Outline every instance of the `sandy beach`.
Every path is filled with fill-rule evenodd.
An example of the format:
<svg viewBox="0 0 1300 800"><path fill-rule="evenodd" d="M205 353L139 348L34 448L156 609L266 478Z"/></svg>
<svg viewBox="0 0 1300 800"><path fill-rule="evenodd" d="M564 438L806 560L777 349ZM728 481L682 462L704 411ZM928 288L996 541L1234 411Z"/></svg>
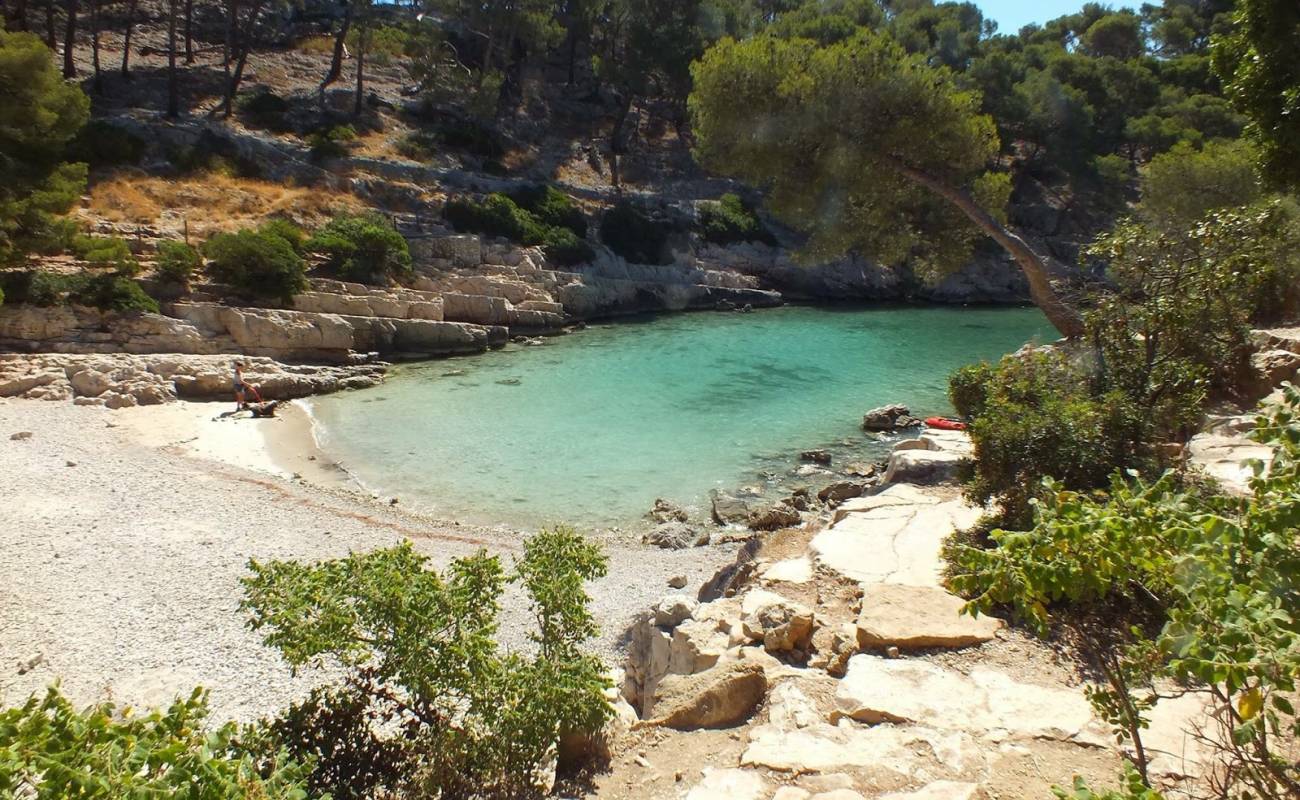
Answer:
<svg viewBox="0 0 1300 800"><path fill-rule="evenodd" d="M0 399L0 616L0 704L15 704L55 681L79 704L109 698L134 705L161 704L199 684L209 689L215 718L250 719L272 712L324 678L317 672L291 677L287 666L246 629L237 608L248 559L318 560L384 547L408 538L437 565L484 548L508 558L519 549L521 533L425 519L362 494L314 445L308 413L291 404L275 419L222 418L230 403L179 403L114 411L59 402ZM621 664L620 641L632 619L669 591L668 578L685 574L690 592L734 556L735 545L680 551L653 550L633 541L609 541L610 575L592 587L593 607L604 628L596 647L611 665ZM521 597L508 594L503 601L506 645L521 644L525 612Z"/></svg>

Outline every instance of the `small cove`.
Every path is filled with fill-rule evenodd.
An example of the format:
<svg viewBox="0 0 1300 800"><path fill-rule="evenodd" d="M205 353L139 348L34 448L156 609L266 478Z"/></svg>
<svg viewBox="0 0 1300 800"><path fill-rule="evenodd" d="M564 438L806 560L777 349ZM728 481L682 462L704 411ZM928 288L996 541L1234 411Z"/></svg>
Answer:
<svg viewBox="0 0 1300 800"><path fill-rule="evenodd" d="M321 446L374 492L399 497L405 505L443 517L526 529L561 521L587 528L635 528L657 496L706 512L709 490L751 487L774 493L818 480L795 475L799 450L825 447L835 452L837 469L847 460L870 461L884 456L890 444L858 429L862 412L875 406L902 401L920 415L950 413L945 384L953 368L982 359L995 359L1029 341L1054 339L1053 332L1037 309L795 306L757 312L681 314L603 324L535 346L512 345L503 352L399 367L381 388L318 398L312 402Z"/></svg>

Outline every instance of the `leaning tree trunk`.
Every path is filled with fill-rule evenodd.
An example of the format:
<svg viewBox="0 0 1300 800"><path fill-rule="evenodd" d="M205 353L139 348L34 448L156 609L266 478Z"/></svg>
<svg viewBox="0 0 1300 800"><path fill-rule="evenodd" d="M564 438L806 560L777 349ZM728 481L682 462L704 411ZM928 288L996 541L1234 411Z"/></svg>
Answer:
<svg viewBox="0 0 1300 800"><path fill-rule="evenodd" d="M252 33L257 21L262 5L262 0L257 0L251 8L247 21L245 30L238 32L238 54L235 69L228 82L225 97L220 109L224 118L229 118L233 110L233 101L242 79L251 46Z"/></svg>
<svg viewBox="0 0 1300 800"><path fill-rule="evenodd" d="M322 81L318 91L323 93L325 88L339 79L341 75L342 65L345 48L345 41L350 29L354 13L354 3L350 1L345 4L344 17L334 42L332 58L331 63L326 75Z"/></svg>
<svg viewBox="0 0 1300 800"><path fill-rule="evenodd" d="M363 109L363 95L364 67L369 31L363 27L359 32L357 45L356 68L356 84L353 117L360 119Z"/></svg>
<svg viewBox="0 0 1300 800"><path fill-rule="evenodd" d="M179 114L179 104L176 65L177 48L176 43L176 22L177 0L169 0L168 5L168 93L167 114L168 118L176 118Z"/></svg>
<svg viewBox="0 0 1300 800"><path fill-rule="evenodd" d="M980 206L970 194L921 170L896 162L892 165L899 174L950 202L966 215L974 224L1006 250L1018 264L1028 283L1031 299L1065 338L1080 338L1085 332L1083 320L1078 311L1062 300L1052 287L1046 263L1022 237L1007 228Z"/></svg>
<svg viewBox="0 0 1300 800"><path fill-rule="evenodd" d="M46 6L45 31L45 41L48 48L53 52L56 48L55 6L56 0L47 0Z"/></svg>
<svg viewBox="0 0 1300 800"><path fill-rule="evenodd" d="M65 41L63 75L65 79L75 77L77 73L73 58L74 54L74 45L76 33L77 20L78 0L67 0L67 15L65 33Z"/></svg>
<svg viewBox="0 0 1300 800"><path fill-rule="evenodd" d="M138 0L130 0L128 5L121 68L121 73L124 78L129 76L129 59L131 51L131 41Z"/></svg>

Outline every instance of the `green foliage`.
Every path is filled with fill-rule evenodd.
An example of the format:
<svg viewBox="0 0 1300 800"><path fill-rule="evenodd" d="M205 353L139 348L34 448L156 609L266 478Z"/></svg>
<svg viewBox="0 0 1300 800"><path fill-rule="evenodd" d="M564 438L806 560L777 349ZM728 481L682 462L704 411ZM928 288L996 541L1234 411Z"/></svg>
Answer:
<svg viewBox="0 0 1300 800"><path fill-rule="evenodd" d="M84 125L89 115L89 100L79 87L64 82L43 42L33 34L0 31L0 86L5 87L4 103L0 103L0 264L21 262L29 251L52 252L65 243L70 232L57 218L69 211L85 189L86 165L64 163L63 149Z"/></svg>
<svg viewBox="0 0 1300 800"><path fill-rule="evenodd" d="M249 624L294 667L331 661L349 672L347 684L318 694L271 728L290 752L319 754L312 785L350 798L381 788L417 796L496 798L535 796L537 776L562 733L595 731L609 715L600 661L582 649L596 630L583 584L606 573L606 560L600 549L569 529L559 528L532 536L510 574L496 557L482 553L453 561L444 573L432 571L410 545L310 565L286 562L251 563L242 608L249 613ZM518 583L528 598L536 629L529 634L537 648L529 654L501 650L496 640L500 596L509 583ZM316 726L323 720L338 734L326 740Z"/></svg>
<svg viewBox="0 0 1300 800"><path fill-rule="evenodd" d="M1158 683L1170 684L1201 693L1212 706L1207 718L1219 720L1226 732L1208 731L1205 739L1225 763L1226 796L1290 797L1300 783L1300 768L1288 756L1300 735L1300 726L1291 703L1300 669L1300 617L1296 613L1300 582L1300 391L1287 385L1282 403L1260 418L1253 438L1276 449L1269 466L1257 465L1247 498L1210 495L1181 488L1170 474L1152 483L1115 477L1107 496L1099 499L1048 483L1032 532L994 531L994 549L958 548L953 587L973 598L968 608L979 612L1006 605L1040 632L1047 632L1054 608L1123 600L1155 607L1160 619L1154 635L1134 626L1124 647L1115 649L1113 639L1083 630L1086 643L1105 653L1107 685L1089 692L1093 705L1129 739L1139 744ZM1141 755L1135 763L1143 784L1150 785Z"/></svg>
<svg viewBox="0 0 1300 800"><path fill-rule="evenodd" d="M339 125L316 131L309 136L307 142L310 149L309 156L313 162L320 162L331 159L347 157L349 150L349 144L356 139L356 131L351 125Z"/></svg>
<svg viewBox="0 0 1300 800"><path fill-rule="evenodd" d="M543 225L568 229L581 239L587 235L588 224L585 216L569 196L553 186L548 184L513 190L508 196L519 206L530 212Z"/></svg>
<svg viewBox="0 0 1300 800"><path fill-rule="evenodd" d="M105 704L79 711L54 687L41 698L33 696L23 706L0 711L0 795L45 800L116 800L129 797L223 798L255 800L307 800L302 787L305 768L276 754L258 763L250 754L252 732L240 732L234 723L209 728L206 695L198 689L187 699L179 699L168 708L135 715L132 709Z"/></svg>
<svg viewBox="0 0 1300 800"><path fill-rule="evenodd" d="M1007 356L997 366L981 365L959 371L950 386L950 398L960 413L974 417L970 430L975 449L975 474L967 489L969 497L981 504L996 498L1007 524L1023 524L1030 518L1030 504L1046 476L1057 477L1070 486L1084 489L1105 487L1114 468L1151 468L1151 462L1141 448L1153 431L1140 406L1120 391L1098 391L1093 374L1063 353L1036 352Z"/></svg>
<svg viewBox="0 0 1300 800"><path fill-rule="evenodd" d="M399 154L414 161L425 162L430 161L438 151L438 141L434 135L426 131L414 131L402 137L395 146Z"/></svg>
<svg viewBox="0 0 1300 800"><path fill-rule="evenodd" d="M291 103L266 87L259 87L253 91L240 94L235 101L236 108L242 119L253 126L265 128L274 131L285 131L289 128L284 117L291 110Z"/></svg>
<svg viewBox="0 0 1300 800"><path fill-rule="evenodd" d="M405 27L397 25L383 24L369 27L366 31L366 57L368 62L381 66L388 66L403 58L413 41L411 35ZM360 49L361 31L356 26L349 31L346 44L354 53Z"/></svg>
<svg viewBox="0 0 1300 800"><path fill-rule="evenodd" d="M203 253L209 260L208 271L212 276L239 291L260 298L276 299L286 303L290 302L295 294L305 289L307 285L302 258L284 237L261 229L248 229L233 233L219 233L203 244Z"/></svg>
<svg viewBox="0 0 1300 800"><path fill-rule="evenodd" d="M380 214L339 215L315 234L305 245L305 250L324 256L324 266L346 279L369 283L406 274L411 271L411 258L406 240L394 228L390 221Z"/></svg>
<svg viewBox="0 0 1300 800"><path fill-rule="evenodd" d="M1177 145L1167 152L1153 158L1142 170L1142 199L1137 213L1143 221L1159 229L1170 231L1185 230L1212 211L1251 205L1261 198L1262 192L1255 168L1256 154L1246 142L1232 140L1216 140L1199 149L1186 142Z"/></svg>
<svg viewBox="0 0 1300 800"><path fill-rule="evenodd" d="M86 163L92 167L130 165L138 163L143 156L146 148L146 142L141 138L119 126L102 120L90 120L69 143L66 158L72 161Z"/></svg>
<svg viewBox="0 0 1300 800"><path fill-rule="evenodd" d="M197 250L185 242L170 240L159 242L156 264L157 273L162 280L180 286L187 285L194 273L202 267L202 258Z"/></svg>
<svg viewBox="0 0 1300 800"><path fill-rule="evenodd" d="M547 258L560 265L569 266L590 261L596 254L576 230L586 230L586 220L569 198L550 187L538 190L525 190L517 193L521 201L530 203L537 213L524 208L509 196L498 193L490 194L483 202L461 199L448 202L443 215L457 230L507 238L514 242L528 246L542 245ZM547 222L540 218L538 214L545 215Z"/></svg>
<svg viewBox="0 0 1300 800"><path fill-rule="evenodd" d="M308 238L306 232L297 225L289 220L277 217L266 220L259 225L257 230L262 233L279 237L288 243L293 250L301 256L305 251L305 246Z"/></svg>
<svg viewBox="0 0 1300 800"><path fill-rule="evenodd" d="M1086 52L1095 57L1108 57L1123 60L1130 60L1142 56L1146 50L1140 19L1135 13L1122 11L1105 15L1089 26L1082 36L1081 45Z"/></svg>
<svg viewBox="0 0 1300 800"><path fill-rule="evenodd" d="M1262 175L1268 183L1280 188L1300 188L1300 59L1295 58L1300 49L1300 6L1289 0L1237 0L1232 31L1216 39L1213 55L1214 70L1225 84L1226 93L1237 108L1249 118L1247 134L1259 149Z"/></svg>
<svg viewBox="0 0 1300 800"><path fill-rule="evenodd" d="M159 313L158 302L144 292L137 282L126 275L119 273L104 273L92 276L84 275L74 282L67 296L67 302L71 304L89 306L108 311L127 313Z"/></svg>
<svg viewBox="0 0 1300 800"><path fill-rule="evenodd" d="M653 264L671 264L671 254L668 248L668 240L672 230L668 224L656 220L630 201L621 201L605 212L601 221L599 234L602 241L617 254L632 263Z"/></svg>
<svg viewBox="0 0 1300 800"><path fill-rule="evenodd" d="M138 272L140 267L127 242L119 237L107 237L76 235L70 244L70 250L80 259L94 266L106 266L113 267L120 272L134 274Z"/></svg>
<svg viewBox="0 0 1300 800"><path fill-rule="evenodd" d="M65 296L72 286L73 276L61 273L56 273L40 270L8 270L0 272L0 285L10 303L28 304L46 307L50 307L63 304Z"/></svg>
<svg viewBox="0 0 1300 800"><path fill-rule="evenodd" d="M1081 777L1076 776L1070 789L1066 790L1059 787L1053 787L1053 794L1060 800L1164 800L1164 795L1146 785L1141 775L1130 762L1126 762L1121 776L1122 780L1121 788L1117 790L1106 790L1100 793L1094 792Z"/></svg>
<svg viewBox="0 0 1300 800"><path fill-rule="evenodd" d="M699 216L699 226L701 234L706 241L721 244L750 241L774 245L776 240L757 216L753 209L746 206L737 194L727 193L715 202L708 202L701 205Z"/></svg>
<svg viewBox="0 0 1300 800"><path fill-rule="evenodd" d="M923 172L950 186L970 189L999 149L993 120L979 113L979 95L959 89L950 72L930 66L920 55L910 55L888 37L865 31L833 45L821 48L811 41L758 37L742 42L722 40L693 67L695 86L690 99L700 159L707 167L769 189L766 204L780 220L811 233L806 251L821 258L857 249L887 264L912 259L936 270L966 262L978 233L955 206L935 196L902 171L901 166Z"/></svg>

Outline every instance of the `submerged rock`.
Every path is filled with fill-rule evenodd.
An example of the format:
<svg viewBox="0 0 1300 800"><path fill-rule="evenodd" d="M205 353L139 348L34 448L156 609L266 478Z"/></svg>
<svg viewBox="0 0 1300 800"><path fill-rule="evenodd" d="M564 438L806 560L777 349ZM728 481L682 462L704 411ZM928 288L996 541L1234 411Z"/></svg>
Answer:
<svg viewBox="0 0 1300 800"><path fill-rule="evenodd" d="M823 465L829 465L832 461L832 456L828 451L821 449L803 451L800 455L801 460Z"/></svg>
<svg viewBox="0 0 1300 800"><path fill-rule="evenodd" d="M654 503L653 509L646 515L657 523L680 522L687 522L689 517L687 512L681 507L676 504L661 498L657 498Z"/></svg>

